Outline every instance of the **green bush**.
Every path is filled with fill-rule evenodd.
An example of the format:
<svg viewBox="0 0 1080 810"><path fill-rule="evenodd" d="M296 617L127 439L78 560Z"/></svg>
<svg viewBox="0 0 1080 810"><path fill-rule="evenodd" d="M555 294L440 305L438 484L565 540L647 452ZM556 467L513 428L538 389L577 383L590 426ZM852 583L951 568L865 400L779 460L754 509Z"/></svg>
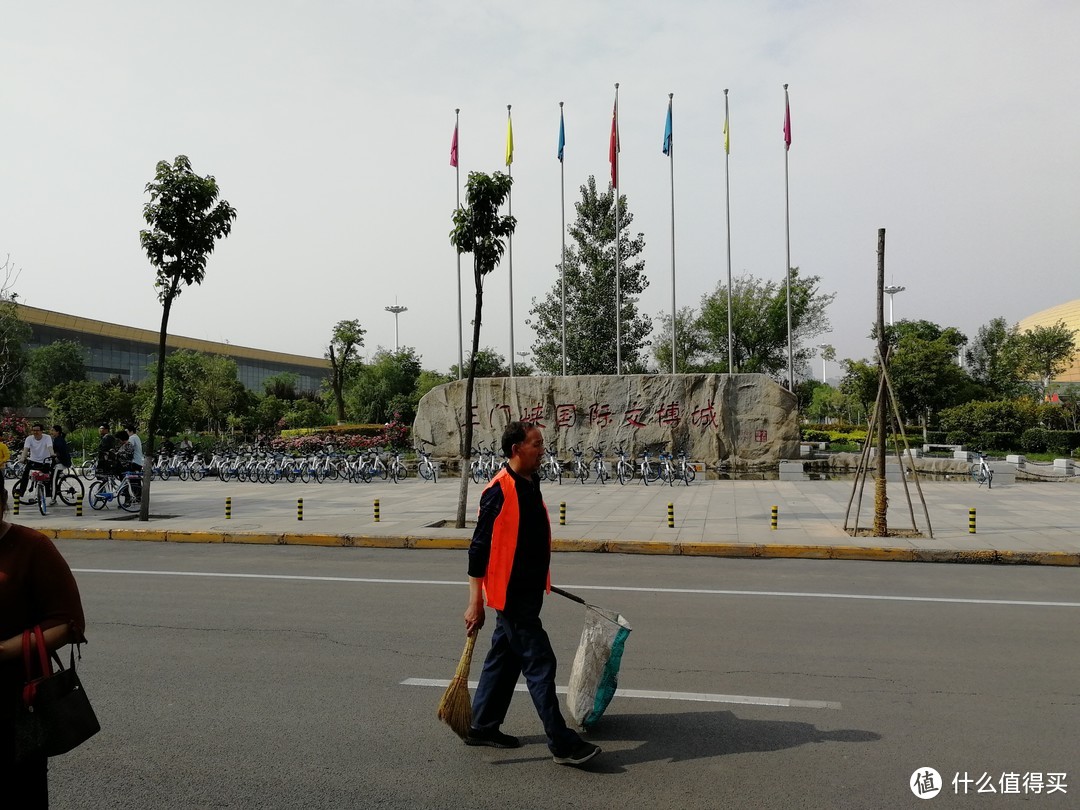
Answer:
<svg viewBox="0 0 1080 810"><path fill-rule="evenodd" d="M1037 425L1037 407L1033 400L1020 399L1005 401L972 401L956 407L942 410L939 414L939 428L946 433L949 444L976 444L982 434L1005 432L1018 435Z"/></svg>
<svg viewBox="0 0 1080 810"><path fill-rule="evenodd" d="M1050 452L1065 455L1070 455L1072 451L1080 447L1080 432L1076 431L1060 430L1047 430L1047 450Z"/></svg>
<svg viewBox="0 0 1080 810"><path fill-rule="evenodd" d="M1030 428L1022 433L1020 441L1020 446L1024 451L1034 453L1042 453L1047 452L1048 446L1048 431L1044 428Z"/></svg>
<svg viewBox="0 0 1080 810"><path fill-rule="evenodd" d="M802 441L809 442L828 442L830 438L828 431L816 430L809 430L804 428L801 432L802 436Z"/></svg>
<svg viewBox="0 0 1080 810"><path fill-rule="evenodd" d="M988 431L980 434L976 437L976 446L983 451L1007 451L1017 448L1017 437L1015 433L1004 431Z"/></svg>
<svg viewBox="0 0 1080 810"><path fill-rule="evenodd" d="M952 442L947 442L947 435L945 431L927 431L926 436L926 442L930 444L946 444Z"/></svg>

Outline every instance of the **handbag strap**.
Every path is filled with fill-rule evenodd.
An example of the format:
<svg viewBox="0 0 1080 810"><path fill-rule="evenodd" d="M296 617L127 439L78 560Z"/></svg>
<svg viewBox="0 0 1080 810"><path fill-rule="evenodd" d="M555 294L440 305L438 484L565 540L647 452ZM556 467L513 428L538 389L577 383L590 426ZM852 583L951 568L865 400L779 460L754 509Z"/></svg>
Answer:
<svg viewBox="0 0 1080 810"><path fill-rule="evenodd" d="M49 654L46 649L42 631L39 624L24 631L22 640L24 669L27 682L34 678L33 669L33 652L32 647L36 648L41 677L47 677L53 674Z"/></svg>

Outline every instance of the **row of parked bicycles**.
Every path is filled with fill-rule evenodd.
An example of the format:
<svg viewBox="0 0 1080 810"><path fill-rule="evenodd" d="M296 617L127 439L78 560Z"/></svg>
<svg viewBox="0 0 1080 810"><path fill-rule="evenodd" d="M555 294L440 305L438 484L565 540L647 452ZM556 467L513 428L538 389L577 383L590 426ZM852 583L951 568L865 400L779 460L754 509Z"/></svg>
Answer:
<svg viewBox="0 0 1080 810"><path fill-rule="evenodd" d="M588 447L593 456L586 459L586 450L580 445L571 449L572 459L566 461L559 459L557 448L547 447L545 458L538 472L541 479L561 484L564 478L575 479L583 485L591 479L603 484L614 478L624 485L636 479L647 485L658 481L674 486L677 481L688 485L696 479L696 471L685 450L676 454L660 451L655 456L647 450L632 461L626 451L620 447L614 451L614 458L607 460L601 447ZM470 474L474 482L491 479L500 467L504 458L493 441L490 446L473 447Z"/></svg>
<svg viewBox="0 0 1080 810"><path fill-rule="evenodd" d="M214 453L208 459L200 456L188 457L178 454L169 456L159 455L152 466L153 480L200 481L209 476L225 482L233 480L258 483L297 482L305 483L331 481L369 482L373 480L391 480L395 483L409 477L411 472L402 452L390 450L345 454L318 452L302 458L279 452L258 450L235 452L222 450ZM420 450L415 473L426 480L437 481L438 465L430 459L430 453ZM80 474L88 480L97 476L96 463L91 459L80 467Z"/></svg>
<svg viewBox="0 0 1080 810"><path fill-rule="evenodd" d="M142 474L135 472L119 472L96 476L86 487L78 468L65 468L53 465L49 470L30 469L25 486L21 482L22 470L21 463L16 462L5 469L5 476L20 479L12 486L12 497L22 506L36 506L42 516L47 515L50 509L60 504L75 506L84 501L96 510L107 508L112 502L126 511L138 511L140 503Z"/></svg>

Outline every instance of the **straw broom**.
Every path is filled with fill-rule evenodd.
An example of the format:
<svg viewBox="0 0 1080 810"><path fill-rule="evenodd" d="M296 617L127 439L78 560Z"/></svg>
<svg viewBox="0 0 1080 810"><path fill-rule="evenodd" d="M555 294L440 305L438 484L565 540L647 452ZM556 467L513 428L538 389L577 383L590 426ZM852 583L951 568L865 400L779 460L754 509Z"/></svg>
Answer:
<svg viewBox="0 0 1080 810"><path fill-rule="evenodd" d="M468 735L472 722L471 699L468 686L468 679L476 636L476 632L467 637L464 649L454 676L439 702L436 716L448 725L460 738L465 739Z"/></svg>

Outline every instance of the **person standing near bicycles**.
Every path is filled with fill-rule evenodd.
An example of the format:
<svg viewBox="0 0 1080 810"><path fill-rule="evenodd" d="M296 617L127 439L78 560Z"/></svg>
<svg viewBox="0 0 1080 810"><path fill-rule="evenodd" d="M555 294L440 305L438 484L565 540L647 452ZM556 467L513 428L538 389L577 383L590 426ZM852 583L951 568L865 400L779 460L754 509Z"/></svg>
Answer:
<svg viewBox="0 0 1080 810"><path fill-rule="evenodd" d="M103 477L117 474L117 464L116 453L117 445L115 437L110 432L108 423L102 423L99 427L99 444L97 450L97 471Z"/></svg>
<svg viewBox="0 0 1080 810"><path fill-rule="evenodd" d="M31 435L26 438L22 452L22 457L25 462L20 481L17 486L19 495L26 491L31 470L51 472L55 454L52 439L49 435L44 434L44 429L42 423L33 423L31 430Z"/></svg>
<svg viewBox="0 0 1080 810"><path fill-rule="evenodd" d="M122 476L128 473L141 473L143 466L135 464L134 459L135 448L130 439L130 435L127 431L122 429L115 433L117 461L117 474ZM135 500L141 500L141 478L131 477L131 490Z"/></svg>
<svg viewBox="0 0 1080 810"><path fill-rule="evenodd" d="M70 452L70 448L66 440L66 435L61 425L53 425L50 431L57 466L61 469L66 470L72 466L72 460Z"/></svg>
<svg viewBox="0 0 1080 810"><path fill-rule="evenodd" d="M136 472L141 474L143 472L144 458L141 439L137 434L134 423L129 423L123 426L128 434L128 440L132 449L132 459L128 467L128 471ZM133 479L133 489L137 498L141 498L141 478L137 481Z"/></svg>

